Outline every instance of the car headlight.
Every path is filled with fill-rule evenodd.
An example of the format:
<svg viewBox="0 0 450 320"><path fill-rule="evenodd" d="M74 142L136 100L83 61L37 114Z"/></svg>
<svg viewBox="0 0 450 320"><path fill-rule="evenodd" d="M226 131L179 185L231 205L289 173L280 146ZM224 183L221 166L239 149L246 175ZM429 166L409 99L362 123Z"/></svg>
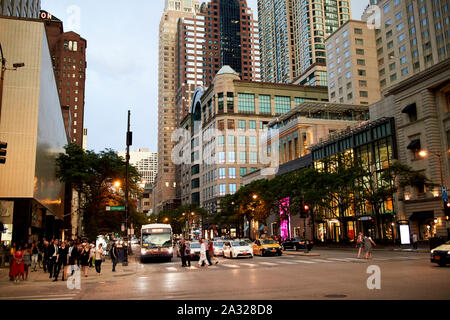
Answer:
<svg viewBox="0 0 450 320"><path fill-rule="evenodd" d="M169 254L172 254L173 252L173 248L169 248Z"/></svg>
<svg viewBox="0 0 450 320"><path fill-rule="evenodd" d="M141 249L141 254L146 254L147 250L148 249Z"/></svg>

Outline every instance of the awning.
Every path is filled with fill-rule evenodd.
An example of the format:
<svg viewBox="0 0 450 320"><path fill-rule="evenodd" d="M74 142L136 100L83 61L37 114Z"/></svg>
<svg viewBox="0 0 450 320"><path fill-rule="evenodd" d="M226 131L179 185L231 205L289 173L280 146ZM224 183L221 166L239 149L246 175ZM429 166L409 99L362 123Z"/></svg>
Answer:
<svg viewBox="0 0 450 320"><path fill-rule="evenodd" d="M416 111L416 103L412 103L414 104L411 104L405 107L402 111L402 113L410 114L411 113L415 113Z"/></svg>
<svg viewBox="0 0 450 320"><path fill-rule="evenodd" d="M421 147L421 143L420 139L415 140L411 141L409 145L407 147L408 150L419 150Z"/></svg>
<svg viewBox="0 0 450 320"><path fill-rule="evenodd" d="M427 220L434 219L434 212L432 211L428 211L424 212L414 212L409 219L412 220Z"/></svg>

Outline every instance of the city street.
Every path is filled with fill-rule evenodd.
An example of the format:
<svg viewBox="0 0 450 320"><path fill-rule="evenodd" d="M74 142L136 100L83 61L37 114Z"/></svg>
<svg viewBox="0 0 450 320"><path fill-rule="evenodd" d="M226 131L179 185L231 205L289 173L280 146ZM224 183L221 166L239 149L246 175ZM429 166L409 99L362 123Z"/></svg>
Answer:
<svg viewBox="0 0 450 320"><path fill-rule="evenodd" d="M429 254L412 252L375 251L373 261L357 260L355 250L340 249L338 250L313 250L321 256L305 256L292 252L281 257L255 257L251 259L238 259L234 260L219 258L220 263L207 269L198 268L197 261L193 262L191 268L182 268L179 257L168 263L158 262L141 264L136 261L131 262L128 267L118 266L118 273L112 275L110 262L105 263L102 276L96 277L93 268L89 272L89 278L81 280L81 290L69 290L65 281L54 283L47 279L14 284L2 277L0 295L0 300L92 300L96 299L105 300L125 299L130 300L333 300L349 299L378 300L382 299L395 300L411 299L438 300L450 299L450 267L441 268L429 262ZM381 290L367 288L367 279L372 275L366 272L370 266L379 266L381 273Z"/></svg>

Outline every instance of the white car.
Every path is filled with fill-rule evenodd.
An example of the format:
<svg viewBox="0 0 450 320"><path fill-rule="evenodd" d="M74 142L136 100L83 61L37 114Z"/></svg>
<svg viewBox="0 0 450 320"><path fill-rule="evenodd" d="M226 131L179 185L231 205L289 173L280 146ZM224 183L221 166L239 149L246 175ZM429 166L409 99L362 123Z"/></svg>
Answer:
<svg viewBox="0 0 450 320"><path fill-rule="evenodd" d="M214 241L213 243L214 255L217 256L222 256L224 255L223 251L223 247L224 243L223 241Z"/></svg>
<svg viewBox="0 0 450 320"><path fill-rule="evenodd" d="M251 245L244 241L228 241L224 243L223 248L223 253L225 258L231 258L246 257L253 258L253 250L251 246Z"/></svg>

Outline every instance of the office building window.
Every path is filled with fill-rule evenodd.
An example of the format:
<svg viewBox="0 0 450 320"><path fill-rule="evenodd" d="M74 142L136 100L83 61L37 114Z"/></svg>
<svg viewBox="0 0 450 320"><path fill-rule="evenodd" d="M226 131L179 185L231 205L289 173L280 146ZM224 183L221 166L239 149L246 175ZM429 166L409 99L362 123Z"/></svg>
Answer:
<svg viewBox="0 0 450 320"><path fill-rule="evenodd" d="M226 179L226 169L224 168L219 168L219 178L220 180L225 179Z"/></svg>
<svg viewBox="0 0 450 320"><path fill-rule="evenodd" d="M240 168L240 176L242 177L246 175L247 175L247 168Z"/></svg>
<svg viewBox="0 0 450 320"><path fill-rule="evenodd" d="M259 95L259 112L262 113L266 113L270 114L271 112L271 97L268 95Z"/></svg>
<svg viewBox="0 0 450 320"><path fill-rule="evenodd" d="M241 147L245 147L246 145L246 136L239 136L239 146Z"/></svg>
<svg viewBox="0 0 450 320"><path fill-rule="evenodd" d="M239 120L238 123L239 129L244 130L246 129L246 121L244 120Z"/></svg>
<svg viewBox="0 0 450 320"><path fill-rule="evenodd" d="M290 111L291 107L291 99L290 97L280 96L276 96L275 99L275 112L278 114L282 114L287 112Z"/></svg>
<svg viewBox="0 0 450 320"><path fill-rule="evenodd" d="M241 151L240 154L240 159L239 157L240 163L246 163L247 159L247 153L245 151Z"/></svg>
<svg viewBox="0 0 450 320"><path fill-rule="evenodd" d="M228 136L228 145L230 146L234 146L235 144L235 136Z"/></svg>
<svg viewBox="0 0 450 320"><path fill-rule="evenodd" d="M238 93L238 108L239 112L245 112L254 113L255 111L255 98L254 94L250 94Z"/></svg>
<svg viewBox="0 0 450 320"><path fill-rule="evenodd" d="M229 178L231 179L235 179L236 177L236 168L229 168Z"/></svg>
<svg viewBox="0 0 450 320"><path fill-rule="evenodd" d="M237 185L235 184L230 184L229 187L230 191L229 189L231 195L235 194L237 189Z"/></svg>

